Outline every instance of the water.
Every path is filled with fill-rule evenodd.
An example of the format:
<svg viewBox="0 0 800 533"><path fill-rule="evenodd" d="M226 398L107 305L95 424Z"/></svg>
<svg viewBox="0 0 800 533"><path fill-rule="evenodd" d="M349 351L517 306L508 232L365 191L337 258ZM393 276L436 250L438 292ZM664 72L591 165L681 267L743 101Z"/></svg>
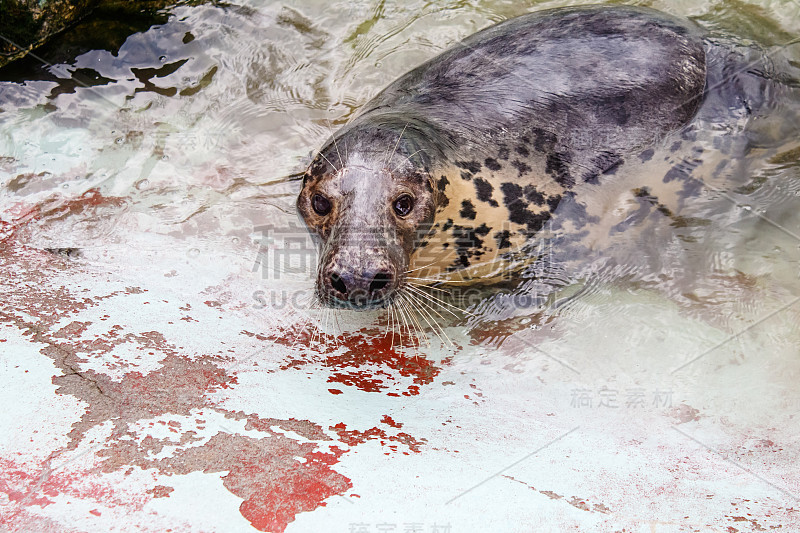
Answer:
<svg viewBox="0 0 800 533"><path fill-rule="evenodd" d="M305 2L242 2L235 5L181 5L134 29L139 32L88 44L57 43L40 52L48 66L33 59L0 73L0 193L2 232L30 249L63 251L53 258L95 280L112 270L171 296L186 297L212 292L224 310L261 332L290 331L299 336L288 353L276 342L275 359L319 360L331 356L327 369L363 365L357 349L347 358L336 348L349 334L376 340L387 319L379 314L327 313L307 309L313 283L306 264L284 263L279 251L306 241L293 207L299 184L291 178L335 129L394 78L482 27L536 8L566 6L566 2L410 2L398 5L381 2ZM670 403L658 406L680 423L700 419L709 442L721 434L766 432L789 446L800 425L794 414L800 404L800 153L797 142L800 101L786 98L775 104L759 126L776 141L744 160L743 180L720 190L704 189L686 213L695 223L656 226L615 257L616 268L575 282L555 296L548 309L496 314L486 300L477 302L463 320L446 320L443 331L427 329L420 347L396 338L402 352L423 360L415 386L398 380L397 390L425 396L436 372L427 377L425 363L461 375L542 386L541 405L568 411L613 396L623 407L634 389L651 404L669 390ZM782 47L800 35L800 3L765 0L761 2L663 2L639 3L698 20L707 26L770 46L777 64L800 69L800 44ZM328 336L302 329L310 318L320 321ZM347 386L373 391L355 378ZM369 354L370 364L383 364Z"/></svg>

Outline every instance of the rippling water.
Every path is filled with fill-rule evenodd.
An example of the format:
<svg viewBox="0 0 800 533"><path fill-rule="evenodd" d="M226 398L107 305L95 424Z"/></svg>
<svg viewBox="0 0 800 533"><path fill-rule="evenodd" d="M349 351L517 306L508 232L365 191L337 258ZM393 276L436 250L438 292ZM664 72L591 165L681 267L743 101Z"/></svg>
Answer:
<svg viewBox="0 0 800 533"><path fill-rule="evenodd" d="M256 1L222 5L180 5L123 39L87 48L53 45L40 52L45 63L33 59L0 73L0 200L3 228L34 249L79 249L78 261L101 269L104 264L129 264L146 276L178 269L193 269L199 279L228 284L241 312L256 322L303 321L312 278L295 265L259 262L280 247L281 232L297 226L294 204L298 183L286 177L302 170L314 150L365 102L396 77L480 28L530 10L567 4L563 2L408 2L400 6L383 2L301 2L291 5ZM503 354L520 361L539 359L543 375L574 382L573 369L581 369L580 384L595 388L609 383L673 387L683 400L709 404L745 397L762 406L798 405L800 394L795 385L800 368L800 277L800 150L797 143L800 101L790 95L774 99L760 126L763 150L754 149L743 162L741 180L722 189L703 189L686 213L695 223L654 227L614 258L614 267L576 281L556 295L545 310L496 314L489 299L476 303L464 321L449 322L445 332L460 348L456 352L466 366L490 356L484 348L499 346ZM800 34L800 7L795 3L765 1L757 5L738 2L667 2L647 4L768 46L776 65L796 74L800 66L800 44L787 45ZM346 314L320 317L328 327L359 328L380 316ZM447 340L429 332L433 344L419 346L420 354L434 359L448 353ZM719 394L709 399L702 394L708 370L728 369L717 384ZM737 366L754 369L752 387Z"/></svg>

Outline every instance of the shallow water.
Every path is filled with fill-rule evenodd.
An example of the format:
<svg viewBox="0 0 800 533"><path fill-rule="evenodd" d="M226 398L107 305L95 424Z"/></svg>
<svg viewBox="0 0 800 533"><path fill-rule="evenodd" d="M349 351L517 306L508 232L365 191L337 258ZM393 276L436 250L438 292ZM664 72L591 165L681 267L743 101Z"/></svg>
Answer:
<svg viewBox="0 0 800 533"><path fill-rule="evenodd" d="M257 254L265 234L291 232L299 242L305 232L297 224L293 203L298 184L284 177L302 170L312 152L363 103L394 78L479 28L533 8L552 7L558 3L531 4L530 8L497 2L472 5L461 2L397 6L356 2L333 10L310 2L292 7L276 3L255 3L221 7L205 5L176 7L147 30L108 44L109 50L52 45L41 53L61 61L48 67L32 58L4 74L8 80L1 85L5 220L19 221L27 243L38 248L79 248L85 260L122 261L132 248L159 251L158 235L179 236L190 253L218 255L239 266L276 257ZM756 152L747 163L740 183L725 183L723 193L706 188L690 209L702 225L658 228L618 261L617 268L662 281L647 284L694 314L708 312L724 322L731 321L719 306L737 307L747 287L743 280L768 285L770 293L797 294L798 222L794 214L798 196L797 155L786 148L769 162ZM800 45L780 47L794 38L799 26L796 5L715 4L687 5L651 5L694 18L711 28L777 47L769 51L778 64L799 60ZM776 138L787 141L798 131L792 117L800 104L788 98L773 104L762 129L781 129ZM64 204L92 194L120 200L89 202L89 208L64 212ZM767 299L758 299L745 310L750 318L771 307ZM559 313L578 313L592 298L582 298ZM288 275L302 287L311 270ZM592 280L608 291L620 290L619 279L605 287L601 278ZM77 49L78 56L65 61L61 56ZM708 295L692 297L692 286ZM260 295L248 302L261 308ZM266 278L282 277L261 269ZM626 316L623 304L614 313Z"/></svg>
<svg viewBox="0 0 800 533"><path fill-rule="evenodd" d="M280 254L288 248L308 246L293 206L299 183L286 177L303 170L313 152L365 102L396 77L480 28L529 10L563 5L567 2L408 2L401 6L382 2L305 2L286 4L256 1L225 5L185 5L172 8L161 20L115 44L80 51L68 58L57 43L40 52L49 65L32 60L0 73L0 214L5 234L33 249L78 249L68 260L101 277L108 265L126 266L144 282L178 271L194 281L165 286L174 294L225 287L227 310L259 328L304 326L311 316L333 337L386 324L382 314L328 313L309 308L313 267L311 254ZM740 182L702 189L686 212L697 224L654 226L614 256L614 266L577 280L554 297L545 310L497 313L486 299L475 303L462 320L447 320L444 329L425 327L420 346L397 339L408 351L437 364L447 361L465 373L490 364L552 386L553 403L569 409L579 391L597 401L609 391L643 390L649 403L659 391L670 391L672 406L684 405L737 427L783 426L796 435L800 423L794 415L800 404L800 151L791 139L800 137L800 100L786 97L776 101L759 126L777 141L745 159ZM785 45L800 35L800 3L765 2L664 2L638 3L694 18L708 27L767 45L776 63L800 69L800 44ZM303 342L308 350L324 353L317 333Z"/></svg>

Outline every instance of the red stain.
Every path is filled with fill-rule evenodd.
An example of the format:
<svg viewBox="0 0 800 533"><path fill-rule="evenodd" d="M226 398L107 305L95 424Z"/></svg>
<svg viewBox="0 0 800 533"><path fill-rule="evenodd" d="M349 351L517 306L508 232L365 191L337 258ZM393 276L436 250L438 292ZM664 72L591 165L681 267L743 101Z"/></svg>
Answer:
<svg viewBox="0 0 800 533"><path fill-rule="evenodd" d="M133 512L141 509L146 501L145 497L139 498L128 493L118 494L113 486L95 481L90 470L59 470L43 476L42 466L22 465L8 459L0 457L0 493L5 495L10 503L17 504L16 508L12 508L0 515L0 525L15 531L17 518L24 513L24 507L31 506L45 507L54 503L54 498L63 493L73 497L96 502L108 506L123 506ZM98 516L100 511L89 511Z"/></svg>
<svg viewBox="0 0 800 533"><path fill-rule="evenodd" d="M27 499L33 505L45 506L53 503L51 499L31 494L25 489L35 482L35 474L25 470L10 460L0 457L0 492L6 495L10 502L21 502ZM6 522L0 521L1 524Z"/></svg>
<svg viewBox="0 0 800 533"><path fill-rule="evenodd" d="M31 222L43 219L52 219L57 220L76 215L88 216L83 212L89 210L109 206L116 207L126 204L126 199L119 197L103 196L98 189L94 188L77 197L66 199L62 196L55 196L35 205L29 206L17 206L14 219L11 223L12 233L21 227Z"/></svg>
<svg viewBox="0 0 800 533"><path fill-rule="evenodd" d="M391 396L410 396L419 394L420 386L430 384L441 371L441 367L418 354L410 356L400 349L414 347L412 341L405 336L403 346L397 344L398 339L379 331L365 330L336 337L315 335L308 327L298 325L270 336L261 336L247 332L242 333L267 341L292 348L300 346L310 349L299 352L281 369L297 368L313 363L319 363L330 371L328 382L351 386L367 392L383 392ZM411 378L412 385L402 385L401 378ZM324 359L318 360L315 355L324 355Z"/></svg>
<svg viewBox="0 0 800 533"><path fill-rule="evenodd" d="M88 289L75 295L63 286L50 286L49 278L54 265L50 256L5 242L0 247L0 286L8 289L0 306L2 320L42 347L41 353L52 360L58 370L52 379L58 394L76 397L85 407L85 413L68 434L69 443L55 453L78 449L91 429L109 423L112 431L95 455L100 462L92 469L76 473L32 471L0 462L0 491L20 507L49 505L62 493L108 505L122 505L132 511L156 497L168 497L172 488L159 486L139 495L141 499L115 498L110 487L93 481L100 473L131 472L133 468L152 469L164 476L194 472L226 472L223 481L225 488L243 500L239 511L259 530L282 531L299 513L313 511L334 495L343 495L353 488L350 480L332 469L346 451L330 445L319 451L319 442L333 443L327 430L309 421L267 419L217 408L211 398L215 392L237 386L237 378L224 369L224 360L204 354L188 353L171 343L158 331L131 331L129 327L100 321L93 324L80 319L83 310L99 307L108 298L127 298L147 292L138 286L94 296ZM296 339L317 351L306 349L284 369L312 363L320 364L330 372L329 381L394 394L418 394L420 386L431 383L440 368L423 358L406 356L383 335L363 332L337 339L338 347L307 337ZM166 446L199 441L196 431L202 431L204 422L187 428L173 421L168 425L174 437L161 439L132 428L143 420L172 414L191 418L207 409L233 419L246 420L246 428L263 433L263 439L221 432L202 444L178 449L166 457L155 459ZM392 433L375 427L366 431L349 430L343 423L329 429L351 447L375 438L394 451L399 443L416 453L426 443L398 430L401 426L388 417L383 418ZM120 346L157 357L160 367L147 373L130 369L118 353ZM107 203L99 194L90 193L77 200L42 212L62 216ZM85 361L101 361L117 371L114 378L100 370L85 367ZM288 345L296 340L279 331L271 341ZM273 429L277 427L309 439L301 442ZM5 515L0 522L12 529L20 525ZM106 328L83 340L89 328ZM342 393L338 388L331 388L331 394ZM102 306L96 315L104 316ZM319 353L328 356L320 362Z"/></svg>
<svg viewBox="0 0 800 533"><path fill-rule="evenodd" d="M77 337L83 334L93 322L88 321L84 322L78 321L74 321L52 334L55 337L68 338L72 338Z"/></svg>
<svg viewBox="0 0 800 533"><path fill-rule="evenodd" d="M398 429L402 427L402 424L400 423L395 422L389 415L384 415L382 419L381 418L381 422L391 426L392 427L398 428Z"/></svg>
<svg viewBox="0 0 800 533"><path fill-rule="evenodd" d="M355 446L372 439L379 439L384 446L388 442L397 442L403 444L409 448L412 452L419 453L421 448L427 441L424 439L417 439L404 432L399 432L394 435L390 435L384 430L380 428L374 427L365 431L353 430L347 430L345 423L339 423L329 428L336 432L340 440L350 446Z"/></svg>
<svg viewBox="0 0 800 533"><path fill-rule="evenodd" d="M43 202L40 211L43 216L47 216L60 215L64 216L78 214L90 208L113 206L117 207L126 203L126 199L119 197L103 196L96 187L87 191L79 197L72 198L62 203L61 199L55 199Z"/></svg>
<svg viewBox="0 0 800 533"><path fill-rule="evenodd" d="M327 390L334 395L338 395L343 394L343 391L336 389L331 389L333 388Z"/></svg>
<svg viewBox="0 0 800 533"><path fill-rule="evenodd" d="M299 468L287 474L276 483L271 480L260 484L258 473L264 472L261 465L244 463L241 468L251 493L240 506L240 513L259 531L283 531L298 513L312 511L325 504L324 499L341 493L350 488L349 481L346 489L328 484L327 479L332 472L325 467L314 463L304 468ZM238 474L235 470L223 478L226 481L231 480L238 481Z"/></svg>
<svg viewBox="0 0 800 533"><path fill-rule="evenodd" d="M199 460L204 466L203 472L228 472L222 479L224 485L229 491L243 499L240 509L241 514L259 531L282 531L302 512L309 512L325 504L325 500L335 495L343 495L353 487L348 478L334 471L330 466L337 463L343 451L333 447L330 454L317 452L315 443L302 443L273 432L271 437L259 439L221 433L213 437L201 448L190 448L170 458L150 462L165 472L184 473L195 469L190 465ZM298 461L296 457L302 457L305 461ZM124 447L130 443L118 443Z"/></svg>
<svg viewBox="0 0 800 533"><path fill-rule="evenodd" d="M16 226L10 222L0 220L0 243L8 239L13 238L15 233L17 230Z"/></svg>
<svg viewBox="0 0 800 533"><path fill-rule="evenodd" d="M227 373L214 359L194 354L189 358L156 331L129 333L117 325L93 339L81 340L74 337L85 332L89 323L74 321L52 333L47 330L72 309L79 310L96 305L103 297L73 299L64 288L57 292L30 290L31 285L21 285L19 291L9 292L14 298L0 304L0 314L8 319L8 323L38 342L45 344L42 353L52 359L63 372L53 378L60 394L72 395L86 403L86 412L70 434L68 449L76 449L91 427L111 421L115 428L97 457L105 458L95 470L81 473L81 480L97 473L130 470L130 464L163 472L226 471L224 486L244 499L240 512L259 530L280 531L299 513L314 510L333 494L343 494L351 488L350 481L330 468L344 451L334 447L328 455L318 453L314 442L301 444L272 430L275 425L311 439L331 441L322 429L308 422L289 420L264 420L254 416L247 417L249 427L265 433L263 440L221 433L207 443L159 461L150 458L170 442L147 436L138 443L132 437L128 425L142 419L171 414L188 415L197 409L209 408L235 418L243 416L216 408L208 402L208 394L236 385L236 377ZM40 486L36 486L41 472L31 472L0 463L0 489L12 501L24 505L48 506L58 494L75 492L78 480L66 478L63 472L50 474ZM89 369L82 370L78 364L87 357L114 359L117 346L129 344L148 353L166 354L159 369L146 373L134 371L124 373L121 379L113 380L106 374ZM75 494L80 498L92 498L108 504L107 488L97 485L88 492ZM168 496L168 487L148 493L147 498ZM35 328L19 312L39 318ZM167 426L178 435L180 426L172 420ZM13 526L13 517L7 517L4 523ZM145 292L132 287L129 294ZM192 439L193 430L181 435ZM129 508L132 502L123 501Z"/></svg>
<svg viewBox="0 0 800 533"><path fill-rule="evenodd" d="M152 495L154 499L155 498L168 498L170 494L174 491L174 488L166 486L158 485L145 492Z"/></svg>
<svg viewBox="0 0 800 533"><path fill-rule="evenodd" d="M90 510L89 513L95 516L101 516L101 512L99 510L93 509L95 510Z"/></svg>

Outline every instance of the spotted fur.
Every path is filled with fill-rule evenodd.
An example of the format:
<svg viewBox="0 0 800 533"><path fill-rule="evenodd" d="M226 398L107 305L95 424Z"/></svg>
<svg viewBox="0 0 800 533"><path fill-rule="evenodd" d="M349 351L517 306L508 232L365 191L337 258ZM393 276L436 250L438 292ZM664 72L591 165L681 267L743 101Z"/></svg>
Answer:
<svg viewBox="0 0 800 533"><path fill-rule="evenodd" d="M706 97L707 76L721 74L725 61L716 62L716 71L708 71L707 54L713 48L697 25L647 8L597 6L553 9L512 19L478 33L398 79L362 108L356 118L333 136L309 167L297 206L312 231L319 237L323 251L318 290L325 293L330 263L360 273L379 263L398 262L396 286L401 285L404 271L428 280L485 279L514 265L516 254L545 229L568 233L588 243L599 232L623 231L626 226L618 221L602 226L603 211L614 207L592 199L611 182L629 190L630 209L640 217L653 210L664 216L673 216L675 208L661 198L680 199L692 193L691 175L702 163L700 144L690 158L678 157L685 144L697 141L697 132L690 127ZM385 228L389 252L371 247L347 250L341 220L344 209L380 211L354 216L355 220ZM417 201L413 224L392 214L387 206L403 187L414 189ZM322 189L340 197L331 217L318 217L310 211L310 198ZM637 183L637 169L660 177L657 192ZM343 191L341 183L347 172L360 178ZM370 199L362 203L346 200L357 197ZM371 192L367 195L356 192L358 186Z"/></svg>

